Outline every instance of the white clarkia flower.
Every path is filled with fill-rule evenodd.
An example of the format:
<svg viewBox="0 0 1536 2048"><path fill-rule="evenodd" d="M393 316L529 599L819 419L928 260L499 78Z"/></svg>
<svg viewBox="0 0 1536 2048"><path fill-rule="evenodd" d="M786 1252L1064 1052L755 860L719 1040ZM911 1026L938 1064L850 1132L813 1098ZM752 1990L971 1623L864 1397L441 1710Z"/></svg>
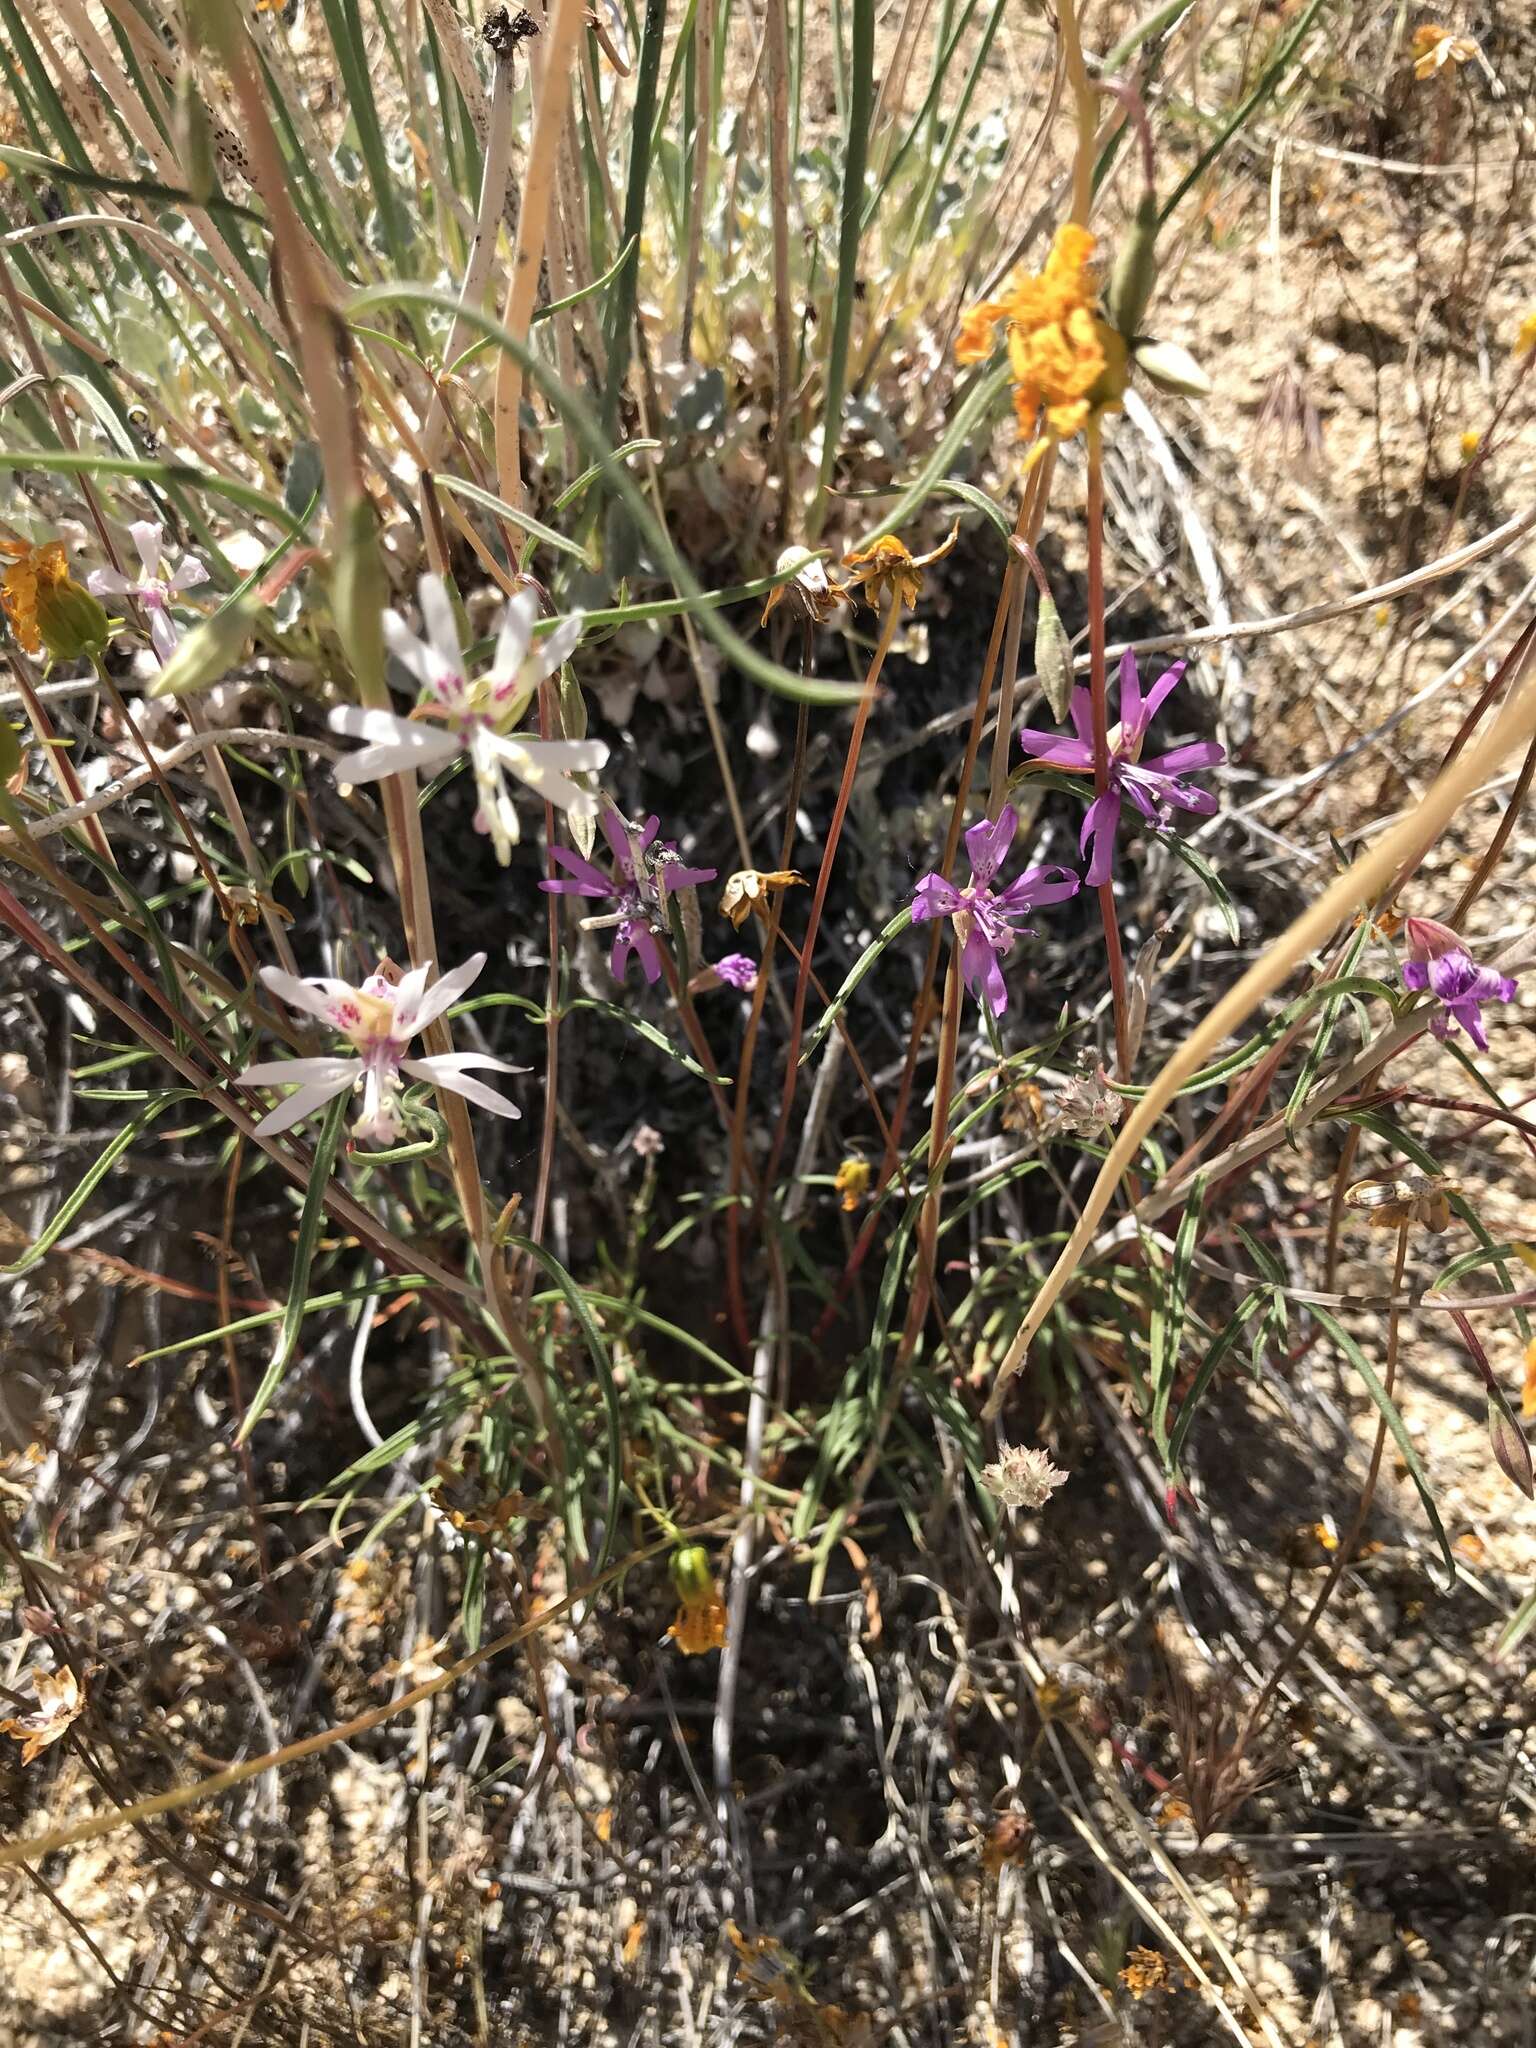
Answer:
<svg viewBox="0 0 1536 2048"><path fill-rule="evenodd" d="M570 778L600 770L609 758L607 745L599 740L561 741L522 737L512 732L539 685L568 659L583 631L583 615L572 614L541 642L532 642L539 609L532 591L520 590L505 608L490 669L482 677L469 678L450 599L442 578L428 574L418 587L426 636L417 636L396 612L386 609L382 621L387 646L429 694L423 720L358 706L340 706L329 715L332 730L369 743L334 764L338 780L352 785L412 769L436 770L462 751L468 755L479 798L475 827L491 836L499 863L506 865L519 836L519 822L507 783L510 776L560 808L579 816L596 816L598 798Z"/></svg>
<svg viewBox="0 0 1536 2048"><path fill-rule="evenodd" d="M163 528L154 521L140 521L128 527L141 563L143 575L137 583L122 572L111 568L95 570L87 579L87 588L96 596L128 596L134 598L148 616L152 645L162 664L169 660L178 643L179 633L170 612L171 599L208 580L208 569L197 556L187 554L167 577L163 555Z"/></svg>
<svg viewBox="0 0 1536 2048"><path fill-rule="evenodd" d="M473 1068L515 1073L528 1071L493 1056L473 1051L412 1058L405 1056L410 1040L457 1001L485 967L486 955L481 951L427 988L431 962L407 973L396 983L377 971L358 988L333 977L298 978L267 966L259 972L265 985L291 1007L323 1020L344 1036L355 1049L353 1056L304 1058L257 1063L237 1076L242 1085L260 1087L297 1084L293 1093L259 1121L255 1134L268 1135L291 1128L346 1089L362 1088L364 1101L352 1134L364 1143L392 1144L400 1137L400 1075L427 1082L504 1116L519 1117L517 1105L472 1075Z"/></svg>

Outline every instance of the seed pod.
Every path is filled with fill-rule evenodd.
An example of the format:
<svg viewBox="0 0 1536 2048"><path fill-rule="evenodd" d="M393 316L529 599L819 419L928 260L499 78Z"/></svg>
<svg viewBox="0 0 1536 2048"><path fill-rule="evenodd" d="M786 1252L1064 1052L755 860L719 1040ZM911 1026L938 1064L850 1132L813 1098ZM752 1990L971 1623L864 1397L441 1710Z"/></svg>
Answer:
<svg viewBox="0 0 1536 2048"><path fill-rule="evenodd" d="M679 1599L686 1604L702 1602L714 1596L714 1583L708 1551L702 1546L694 1544L680 1547L673 1553L670 1564L670 1574Z"/></svg>
<svg viewBox="0 0 1536 2048"><path fill-rule="evenodd" d="M1198 398L1208 396L1212 389L1211 382L1190 353L1178 344L1148 341L1135 349L1134 358L1137 367L1158 388L1175 394Z"/></svg>
<svg viewBox="0 0 1536 2048"><path fill-rule="evenodd" d="M1059 723L1067 717L1073 689L1073 672L1069 645L1054 600L1047 594L1041 597L1035 631L1034 650L1035 671L1053 715Z"/></svg>
<svg viewBox="0 0 1536 2048"><path fill-rule="evenodd" d="M1158 229L1157 195L1149 191L1143 194L1119 250L1105 301L1111 322L1128 343L1136 338L1158 275L1155 246Z"/></svg>
<svg viewBox="0 0 1536 2048"><path fill-rule="evenodd" d="M112 630L108 615L98 599L67 575L57 585L39 587L36 610L38 629L45 649L54 660L71 660L100 653L110 639Z"/></svg>
<svg viewBox="0 0 1536 2048"><path fill-rule="evenodd" d="M229 604L194 628L180 641L171 657L145 693L152 697L186 696L222 681L247 652L256 618L264 608L258 595L252 590Z"/></svg>
<svg viewBox="0 0 1536 2048"><path fill-rule="evenodd" d="M196 73L191 66L184 66L177 75L174 111L174 132L186 186L193 199L203 203L216 196L219 190L212 133L207 107Z"/></svg>

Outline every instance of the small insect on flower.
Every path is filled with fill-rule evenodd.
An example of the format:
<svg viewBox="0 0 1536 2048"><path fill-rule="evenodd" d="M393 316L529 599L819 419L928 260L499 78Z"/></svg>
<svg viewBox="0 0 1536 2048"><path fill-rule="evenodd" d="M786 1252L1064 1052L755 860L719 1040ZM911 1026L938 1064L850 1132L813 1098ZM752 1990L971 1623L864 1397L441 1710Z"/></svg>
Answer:
<svg viewBox="0 0 1536 2048"><path fill-rule="evenodd" d="M880 537L867 549L845 556L844 567L851 572L849 588L860 592L871 609L877 610L894 599L911 611L916 605L923 587L923 572L955 549L960 528L957 522L945 540L936 548L915 558L901 541L891 534Z"/></svg>
<svg viewBox="0 0 1536 2048"><path fill-rule="evenodd" d="M1450 1228L1452 1214L1449 1197L1460 1192L1460 1183L1448 1177L1413 1171L1394 1176L1365 1179L1350 1186L1343 1195L1345 1206L1364 1212L1368 1227L1382 1231L1417 1224L1438 1235Z"/></svg>
<svg viewBox="0 0 1536 2048"><path fill-rule="evenodd" d="M673 1552L669 1571L680 1602L678 1612L668 1632L684 1655L701 1655L724 1646L727 1616L713 1576L707 1551L700 1545L686 1545Z"/></svg>

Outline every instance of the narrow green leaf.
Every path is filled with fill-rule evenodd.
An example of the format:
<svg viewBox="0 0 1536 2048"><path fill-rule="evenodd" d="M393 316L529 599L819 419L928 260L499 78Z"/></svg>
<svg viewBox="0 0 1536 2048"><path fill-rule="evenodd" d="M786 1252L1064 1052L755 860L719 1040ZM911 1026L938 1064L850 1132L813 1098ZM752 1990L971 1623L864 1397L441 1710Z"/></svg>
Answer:
<svg viewBox="0 0 1536 2048"><path fill-rule="evenodd" d="M66 1196L42 1232L13 1263L0 1268L0 1275L13 1278L34 1269L60 1239L114 1165L168 1108L179 1102L199 1099L195 1090L175 1089L159 1094L114 1134L70 1194Z"/></svg>
<svg viewBox="0 0 1536 2048"><path fill-rule="evenodd" d="M325 1216L325 1201L350 1099L350 1091L343 1091L328 1104L315 1147L301 1212L289 1297L273 1356L251 1402L235 1442L245 1442L275 1396L291 1362L305 1315L309 1276Z"/></svg>
<svg viewBox="0 0 1536 2048"><path fill-rule="evenodd" d="M800 1061L801 1066L812 1056L845 1007L854 992L892 941L908 928L912 921L911 906L907 905L894 916L856 962L821 1017L806 1038Z"/></svg>
<svg viewBox="0 0 1536 2048"><path fill-rule="evenodd" d="M259 211L216 194L202 200L184 190L155 181L114 176L55 160L33 151L9 145L0 145L0 162L13 171L42 178L54 183L117 194L147 203L206 212L213 217L239 218L263 226L265 216Z"/></svg>

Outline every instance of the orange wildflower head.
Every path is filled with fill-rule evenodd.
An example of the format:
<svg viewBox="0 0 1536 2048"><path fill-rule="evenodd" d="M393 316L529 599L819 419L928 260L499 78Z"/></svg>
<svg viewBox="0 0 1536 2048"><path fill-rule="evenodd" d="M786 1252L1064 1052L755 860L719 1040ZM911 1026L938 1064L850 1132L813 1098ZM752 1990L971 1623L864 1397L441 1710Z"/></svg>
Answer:
<svg viewBox="0 0 1536 2048"><path fill-rule="evenodd" d="M0 578L0 606L21 649L34 656L46 650L55 659L70 659L100 650L110 635L110 625L101 603L71 577L65 547L58 540L38 545L21 540L0 538L0 554L10 559Z"/></svg>
<svg viewBox="0 0 1536 2048"><path fill-rule="evenodd" d="M861 591L871 609L879 609L882 601L895 601L913 610L921 593L924 570L948 554L958 542L958 521L945 540L930 552L914 557L904 543L894 535L882 535L867 549L845 556L844 567L851 573L849 587Z"/></svg>
<svg viewBox="0 0 1536 2048"><path fill-rule="evenodd" d="M724 1646L727 1616L713 1577L707 1552L699 1545L688 1545L673 1552L670 1573L681 1604L668 1633L685 1656L701 1655Z"/></svg>

